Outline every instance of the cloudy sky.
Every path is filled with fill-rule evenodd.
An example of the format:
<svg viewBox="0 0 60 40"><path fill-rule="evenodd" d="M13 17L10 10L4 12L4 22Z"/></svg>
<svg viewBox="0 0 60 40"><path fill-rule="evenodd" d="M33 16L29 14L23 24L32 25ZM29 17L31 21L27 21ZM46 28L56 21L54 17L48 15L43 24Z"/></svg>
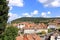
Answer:
<svg viewBox="0 0 60 40"><path fill-rule="evenodd" d="M9 12L8 16L9 15L10 16L8 21L10 21L18 18L25 17L60 17L60 0L9 0L9 2L8 6L10 7Z"/></svg>

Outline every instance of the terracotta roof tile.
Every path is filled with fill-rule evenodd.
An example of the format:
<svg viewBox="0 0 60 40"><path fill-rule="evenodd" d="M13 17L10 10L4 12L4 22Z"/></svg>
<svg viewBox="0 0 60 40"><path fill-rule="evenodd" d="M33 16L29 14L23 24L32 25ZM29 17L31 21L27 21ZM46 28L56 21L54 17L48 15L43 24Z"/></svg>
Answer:
<svg viewBox="0 0 60 40"><path fill-rule="evenodd" d="M23 38L23 40L28 40L27 35L24 35Z"/></svg>
<svg viewBox="0 0 60 40"><path fill-rule="evenodd" d="M35 40L43 40L39 37L41 36L39 36L35 34L34 33L33 38L35 38Z"/></svg>
<svg viewBox="0 0 60 40"><path fill-rule="evenodd" d="M23 38L20 36L16 37L16 40L43 40L40 38L41 37L35 34L24 34Z"/></svg>
<svg viewBox="0 0 60 40"><path fill-rule="evenodd" d="M22 40L24 39L20 36L16 37L16 40Z"/></svg>
<svg viewBox="0 0 60 40"><path fill-rule="evenodd" d="M32 36L33 35L27 35L28 40L34 40Z"/></svg>
<svg viewBox="0 0 60 40"><path fill-rule="evenodd" d="M38 29L39 27L39 29L43 28L41 29L47 28L47 25L43 23L35 24L35 23L23 22L19 24L25 24L24 30L25 29L31 29L29 28Z"/></svg>

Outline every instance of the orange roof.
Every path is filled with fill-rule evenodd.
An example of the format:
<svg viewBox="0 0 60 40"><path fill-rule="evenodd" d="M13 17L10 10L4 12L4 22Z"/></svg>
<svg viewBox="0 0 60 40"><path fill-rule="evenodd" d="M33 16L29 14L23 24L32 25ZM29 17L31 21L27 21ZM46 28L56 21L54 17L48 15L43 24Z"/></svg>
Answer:
<svg viewBox="0 0 60 40"><path fill-rule="evenodd" d="M24 37L23 40L28 40L27 35L22 36Z"/></svg>
<svg viewBox="0 0 60 40"><path fill-rule="evenodd" d="M46 26L44 23L40 23L35 27L41 29L47 28L47 24Z"/></svg>
<svg viewBox="0 0 60 40"><path fill-rule="evenodd" d="M25 29L32 29L30 28L36 29L34 28L38 29L39 27L39 29L43 28L41 29L47 28L47 25L43 23L36 24L34 23L25 22L22 22L18 24L25 24L24 30Z"/></svg>
<svg viewBox="0 0 60 40"><path fill-rule="evenodd" d="M35 38L35 40L43 40L39 37L41 36L39 36L35 34L34 34L33 38Z"/></svg>
<svg viewBox="0 0 60 40"><path fill-rule="evenodd" d="M24 39L20 36L16 37L16 40L22 40Z"/></svg>
<svg viewBox="0 0 60 40"><path fill-rule="evenodd" d="M40 38L41 37L35 34L24 34L23 38L20 36L16 37L16 40L43 40Z"/></svg>
<svg viewBox="0 0 60 40"><path fill-rule="evenodd" d="M34 40L32 36L33 35L27 35L28 40Z"/></svg>

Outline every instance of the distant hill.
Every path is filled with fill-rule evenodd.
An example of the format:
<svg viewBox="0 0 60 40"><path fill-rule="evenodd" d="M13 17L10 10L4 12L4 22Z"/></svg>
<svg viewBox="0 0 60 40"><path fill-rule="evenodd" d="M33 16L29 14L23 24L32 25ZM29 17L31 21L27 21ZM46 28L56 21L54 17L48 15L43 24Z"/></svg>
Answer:
<svg viewBox="0 0 60 40"><path fill-rule="evenodd" d="M42 22L47 23L51 21L51 22L57 19L60 19L60 18L56 17L57 18L49 18L37 17L21 17L23 18L19 18L17 19L12 21L12 23L15 23L24 22L28 21L26 22L32 22L37 23Z"/></svg>

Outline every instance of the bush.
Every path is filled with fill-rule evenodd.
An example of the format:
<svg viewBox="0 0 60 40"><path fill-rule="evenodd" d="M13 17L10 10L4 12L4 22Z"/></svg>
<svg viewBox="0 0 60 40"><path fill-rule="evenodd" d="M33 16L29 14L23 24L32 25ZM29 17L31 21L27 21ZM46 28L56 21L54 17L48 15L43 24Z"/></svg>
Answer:
<svg viewBox="0 0 60 40"><path fill-rule="evenodd" d="M52 30L50 29L48 29L48 33L52 32Z"/></svg>
<svg viewBox="0 0 60 40"><path fill-rule="evenodd" d="M7 28L4 33L4 40L15 40L16 35L17 37L18 32L18 28L11 26L12 27L7 27Z"/></svg>
<svg viewBox="0 0 60 40"><path fill-rule="evenodd" d="M38 31L37 35L41 35L43 33L39 32Z"/></svg>
<svg viewBox="0 0 60 40"><path fill-rule="evenodd" d="M46 32L44 31L40 32L43 34L46 34Z"/></svg>

